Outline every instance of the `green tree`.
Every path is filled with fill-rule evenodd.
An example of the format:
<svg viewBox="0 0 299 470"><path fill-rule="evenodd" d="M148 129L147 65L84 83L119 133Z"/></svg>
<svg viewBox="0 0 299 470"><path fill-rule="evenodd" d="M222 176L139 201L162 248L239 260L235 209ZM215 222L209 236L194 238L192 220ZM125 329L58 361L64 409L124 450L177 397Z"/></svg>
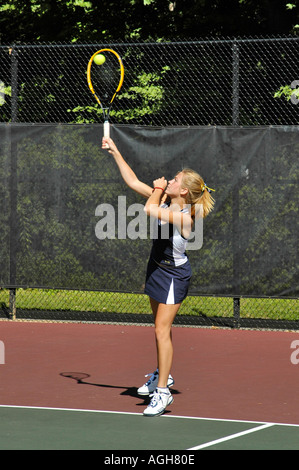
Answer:
<svg viewBox="0 0 299 470"><path fill-rule="evenodd" d="M40 41L55 41L108 43L108 41L138 39L143 41L150 38L154 40L163 38L170 40L190 38L194 39L205 37L262 35L291 33L298 22L298 10L295 3L288 4L283 0L214 0L210 1L204 0L135 0L27 0L5 0L0 9L0 40L2 44L9 44L16 41L24 43Z"/></svg>

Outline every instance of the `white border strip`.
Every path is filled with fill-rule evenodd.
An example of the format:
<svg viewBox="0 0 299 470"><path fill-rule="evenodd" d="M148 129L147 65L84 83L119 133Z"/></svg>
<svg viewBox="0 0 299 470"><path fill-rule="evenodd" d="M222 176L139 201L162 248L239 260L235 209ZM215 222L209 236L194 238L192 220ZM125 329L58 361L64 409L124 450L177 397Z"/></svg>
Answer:
<svg viewBox="0 0 299 470"><path fill-rule="evenodd" d="M252 433L274 426L276 424L270 423L250 429L234 434L225 437L212 441L187 449L188 450L198 450L202 449L230 440L246 435Z"/></svg>

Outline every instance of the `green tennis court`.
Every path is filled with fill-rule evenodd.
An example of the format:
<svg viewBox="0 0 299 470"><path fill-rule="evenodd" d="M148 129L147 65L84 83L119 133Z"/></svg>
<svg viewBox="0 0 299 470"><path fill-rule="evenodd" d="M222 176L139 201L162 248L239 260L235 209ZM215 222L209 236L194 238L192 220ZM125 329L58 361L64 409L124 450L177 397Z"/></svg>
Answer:
<svg viewBox="0 0 299 470"><path fill-rule="evenodd" d="M233 450L293 450L299 448L299 426L282 424L245 422L240 421L208 419L193 417L171 416L164 415L161 419L146 419L141 414L86 410L81 410L20 407L10 407L0 406L0 449L15 450L105 450L105 458L116 459L121 457L121 451L147 450L172 451L187 451L189 456L194 452L201 449L220 450L224 449ZM108 451L114 451L113 456Z"/></svg>

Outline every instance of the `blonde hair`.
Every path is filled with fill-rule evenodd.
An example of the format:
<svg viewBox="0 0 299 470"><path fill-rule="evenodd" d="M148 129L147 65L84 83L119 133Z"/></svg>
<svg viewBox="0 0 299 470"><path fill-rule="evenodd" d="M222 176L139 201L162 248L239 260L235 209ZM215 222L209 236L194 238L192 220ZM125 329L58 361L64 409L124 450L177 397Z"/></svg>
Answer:
<svg viewBox="0 0 299 470"><path fill-rule="evenodd" d="M191 205L191 216L194 217L198 216L203 218L207 216L213 209L215 202L210 192L210 188L207 187L202 177L195 171L191 169L187 168L182 170L182 175L183 173L181 184L182 188L188 188L188 193L186 197L186 202Z"/></svg>

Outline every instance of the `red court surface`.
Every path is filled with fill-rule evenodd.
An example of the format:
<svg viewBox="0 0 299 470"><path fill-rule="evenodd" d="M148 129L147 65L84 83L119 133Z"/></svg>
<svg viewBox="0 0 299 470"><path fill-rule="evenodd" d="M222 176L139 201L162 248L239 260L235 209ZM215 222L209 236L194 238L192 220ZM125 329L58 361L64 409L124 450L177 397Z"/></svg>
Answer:
<svg viewBox="0 0 299 470"><path fill-rule="evenodd" d="M154 329L147 326L0 321L0 340L4 345L5 363L0 365L0 405L46 407L142 413L149 399L137 396L136 390L146 380L143 376L156 368L155 359ZM299 380L299 365L292 363L291 354L296 352L291 346L293 341L299 341L299 334L295 332L273 331L254 331L174 327L173 332L175 354L172 372L175 382L173 389L174 403L166 410L169 415L282 423L299 424L298 390Z"/></svg>

